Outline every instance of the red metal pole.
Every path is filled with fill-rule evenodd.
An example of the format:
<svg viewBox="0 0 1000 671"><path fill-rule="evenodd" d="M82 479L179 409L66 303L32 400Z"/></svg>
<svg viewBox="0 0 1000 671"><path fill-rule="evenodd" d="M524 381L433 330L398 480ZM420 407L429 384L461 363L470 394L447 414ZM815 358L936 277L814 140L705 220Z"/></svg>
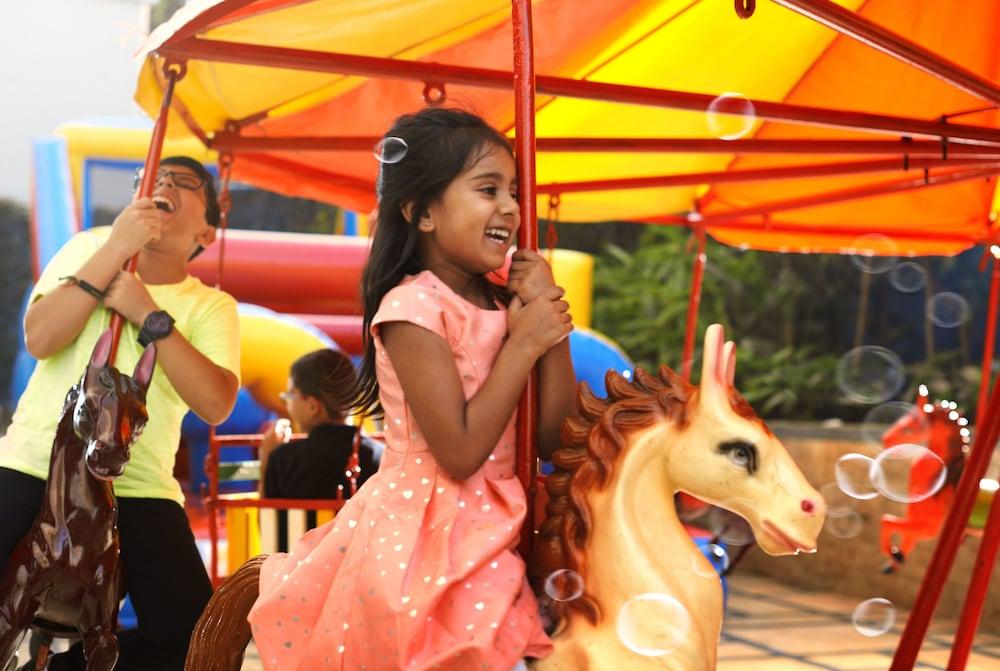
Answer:
<svg viewBox="0 0 1000 671"><path fill-rule="evenodd" d="M997 313L998 301L1000 301L1000 261L995 256L992 260L992 267L989 292L988 307L988 313L986 324L981 375L981 381L977 407L976 426L980 426L983 420L987 402L995 344Z"/></svg>
<svg viewBox="0 0 1000 671"><path fill-rule="evenodd" d="M538 248L537 232L535 154L535 84L531 0L512 0L515 119L515 153L517 164L521 224L518 233L518 247L534 250ZM526 516L522 531L520 550L525 561L531 560L534 537L534 508L536 488L537 464L538 383L536 370L529 377L518 407L516 472L526 493Z"/></svg>
<svg viewBox="0 0 1000 671"><path fill-rule="evenodd" d="M959 159L917 158L907 159L901 157L881 160L825 163L724 171L712 171L653 176L539 184L537 191L542 194L550 193L561 194L576 192L587 192L665 187L685 185L733 183L752 181L763 181L901 171L947 166L964 167L980 167L999 164L996 160L971 158Z"/></svg>
<svg viewBox="0 0 1000 671"><path fill-rule="evenodd" d="M973 572L967 590L966 598L955 639L949 659L947 671L964 671L975 635L980 622L982 609L985 601L993 569L1000 547L1000 496L994 496L991 505Z"/></svg>
<svg viewBox="0 0 1000 671"><path fill-rule="evenodd" d="M218 504L219 492L220 443L212 429L209 438L208 453L204 464L208 478L208 495L206 499L206 507L209 518L210 552L210 565L209 570L211 582L214 588L218 586L219 580L219 557L218 549L219 529L219 508Z"/></svg>
<svg viewBox="0 0 1000 671"><path fill-rule="evenodd" d="M691 153L750 154L794 154L845 155L872 154L918 157L939 157L943 154L941 142L932 140L832 140L803 138L799 139L750 139L738 140L634 137L608 138L548 137L536 139L536 152ZM381 136L318 136L284 137L243 136L230 131L219 131L207 143L208 147L221 151L349 151L370 152ZM990 159L1000 159L1000 146L951 143L947 149L948 157L976 156Z"/></svg>
<svg viewBox="0 0 1000 671"><path fill-rule="evenodd" d="M697 250L694 262L686 323L684 346L682 358L682 376L684 380L690 381L694 352L694 343L696 334L705 265L707 260L705 252L706 238L704 229L698 228L693 232L697 239Z"/></svg>
<svg viewBox="0 0 1000 671"><path fill-rule="evenodd" d="M948 512L934 553L927 567L911 613L906 623L889 671L911 671L914 665L967 525L979 490L979 483L987 468L1000 432L1000 395L995 380L983 423L977 427L972 449L964 467L956 492L953 504Z"/></svg>
<svg viewBox="0 0 1000 671"><path fill-rule="evenodd" d="M995 83L851 11L841 7L830 0L772 0L777 4L790 9L857 40L938 78L966 92L995 104L1000 104L1000 90Z"/></svg>
<svg viewBox="0 0 1000 671"><path fill-rule="evenodd" d="M511 72L430 62L383 58L189 38L179 43L165 45L158 50L159 55L177 60L199 60L345 74L401 80L441 82L510 90L512 79ZM986 127L928 121L922 119L846 111L756 100L752 102L757 118L833 127L931 137L946 137L951 141L1000 144L1000 129ZM543 94L583 99L681 109L704 112L717 97L713 95L540 75L535 78L536 91Z"/></svg>
<svg viewBox="0 0 1000 671"><path fill-rule="evenodd" d="M155 187L156 177L166 130L170 108L176 82L184 75L184 69L182 65L178 70L168 64L165 73L167 79L161 107L152 132L150 144L144 166L144 171L137 197L150 197ZM112 313L110 325L112 332L112 341L109 362L114 363L124 321L119 313ZM125 271L135 273L138 261L138 253L123 266Z"/></svg>

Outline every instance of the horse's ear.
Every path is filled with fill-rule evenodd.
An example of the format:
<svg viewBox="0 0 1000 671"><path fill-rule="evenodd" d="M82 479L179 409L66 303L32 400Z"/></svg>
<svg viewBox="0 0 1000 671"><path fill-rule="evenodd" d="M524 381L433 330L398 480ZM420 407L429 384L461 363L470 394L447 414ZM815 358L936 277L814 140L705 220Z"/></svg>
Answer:
<svg viewBox="0 0 1000 671"><path fill-rule="evenodd" d="M700 384L703 395L713 389L720 389L725 385L726 377L724 351L724 330L721 324L712 324L706 329L703 346L703 358Z"/></svg>
<svg viewBox="0 0 1000 671"><path fill-rule="evenodd" d="M724 365L724 379L730 386L734 386L735 382L735 373L737 356L736 355L736 344L732 341L726 341L724 347L723 357Z"/></svg>
<svg viewBox="0 0 1000 671"><path fill-rule="evenodd" d="M154 370L157 352L155 344L150 344L145 349L136 365L132 376L136 383L141 386L144 391L148 391L149 386Z"/></svg>
<svg viewBox="0 0 1000 671"><path fill-rule="evenodd" d="M93 349L89 365L92 367L101 368L105 367L108 363L110 357L112 337L112 332L109 327L101 335L98 339Z"/></svg>

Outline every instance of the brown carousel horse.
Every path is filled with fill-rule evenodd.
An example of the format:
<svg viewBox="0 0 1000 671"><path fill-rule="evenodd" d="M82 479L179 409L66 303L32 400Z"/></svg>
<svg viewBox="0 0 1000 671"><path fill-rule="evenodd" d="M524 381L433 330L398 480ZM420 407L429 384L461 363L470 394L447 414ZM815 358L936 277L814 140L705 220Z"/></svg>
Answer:
<svg viewBox="0 0 1000 671"><path fill-rule="evenodd" d="M5 668L30 625L50 636L77 630L82 638L88 671L111 671L118 658L118 645L115 631L120 593L119 541L116 523L118 509L110 481L121 475L130 457L130 448L141 433L148 419L144 403L156 360L155 346L146 347L130 378L108 364L111 346L111 330L99 337L84 376L67 394L53 446L43 505L32 527L13 551L0 582L0 668Z"/></svg>
<svg viewBox="0 0 1000 671"><path fill-rule="evenodd" d="M672 497L681 490L742 515L753 526L759 545L770 554L812 552L825 516L825 501L806 481L781 444L732 386L736 354L732 343L723 343L722 327L714 325L707 330L701 388L694 387L663 366L660 380L639 370L632 383L612 372L607 375L608 400L598 399L582 385L579 402L582 418L567 421L563 429L564 448L555 454L556 472L545 485L551 497L536 546L531 575L538 583L572 571L582 583L582 593L551 602L550 610L558 620L553 636L555 652L532 667L546 671L714 670L722 616L722 588L716 572L697 548L677 518ZM192 636L185 671L237 671L252 633L245 618L256 598L262 556L243 565L210 601ZM674 631L676 646L649 657L650 646L624 644L619 635L620 611L638 598L639 605L631 614L642 620L638 629L662 631L683 621L684 631ZM676 618L668 622L655 618L665 613Z"/></svg>

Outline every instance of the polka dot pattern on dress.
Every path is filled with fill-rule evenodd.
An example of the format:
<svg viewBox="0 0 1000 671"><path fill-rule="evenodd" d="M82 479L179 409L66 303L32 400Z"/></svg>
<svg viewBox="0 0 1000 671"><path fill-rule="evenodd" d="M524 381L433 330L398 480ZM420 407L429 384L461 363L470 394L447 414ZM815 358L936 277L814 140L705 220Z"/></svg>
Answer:
<svg viewBox="0 0 1000 671"><path fill-rule="evenodd" d="M408 321L442 336L451 348L465 395L471 399L488 376L506 333L505 310L484 310L464 301L428 271L408 279L386 295L373 322L377 372L390 440L379 470L344 507L334 521L307 533L288 554L269 557L261 573L261 595L249 618L267 671L380 671L403 668L419 671L510 670L523 655L543 656L550 648L537 613L537 604L524 578L524 562L514 553L525 511L525 495L514 475L514 416L510 420L493 453L476 473L459 483L439 468L409 408L389 359L379 339L379 325L391 321ZM289 626L293 614L301 619Z"/></svg>

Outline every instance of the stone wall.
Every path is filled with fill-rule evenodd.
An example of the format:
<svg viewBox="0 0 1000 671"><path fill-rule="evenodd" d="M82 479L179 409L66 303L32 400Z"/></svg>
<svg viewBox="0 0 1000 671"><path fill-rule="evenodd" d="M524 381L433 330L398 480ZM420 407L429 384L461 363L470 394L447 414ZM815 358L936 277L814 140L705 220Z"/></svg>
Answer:
<svg viewBox="0 0 1000 671"><path fill-rule="evenodd" d="M739 570L761 573L806 589L832 591L857 597L859 602L872 597L884 597L904 611L911 608L934 547L935 541L920 542L902 568L893 574L885 575L879 569L886 562L879 549L879 521L884 513L904 514L905 505L879 498L856 502L863 524L859 534L847 539L839 538L825 529L819 539L819 549L816 554L791 557L771 557L754 547L739 565ZM772 423L771 427L781 439L810 482L818 489L834 481L834 465L841 455L852 452L874 455L873 446L865 441L857 426L832 429L789 423ZM961 545L935 615L939 618L958 618L979 547L979 539L967 536ZM981 628L996 630L1000 625L1000 562L998 562L985 603ZM987 473L988 477L996 477L1000 461L995 454L993 463Z"/></svg>

